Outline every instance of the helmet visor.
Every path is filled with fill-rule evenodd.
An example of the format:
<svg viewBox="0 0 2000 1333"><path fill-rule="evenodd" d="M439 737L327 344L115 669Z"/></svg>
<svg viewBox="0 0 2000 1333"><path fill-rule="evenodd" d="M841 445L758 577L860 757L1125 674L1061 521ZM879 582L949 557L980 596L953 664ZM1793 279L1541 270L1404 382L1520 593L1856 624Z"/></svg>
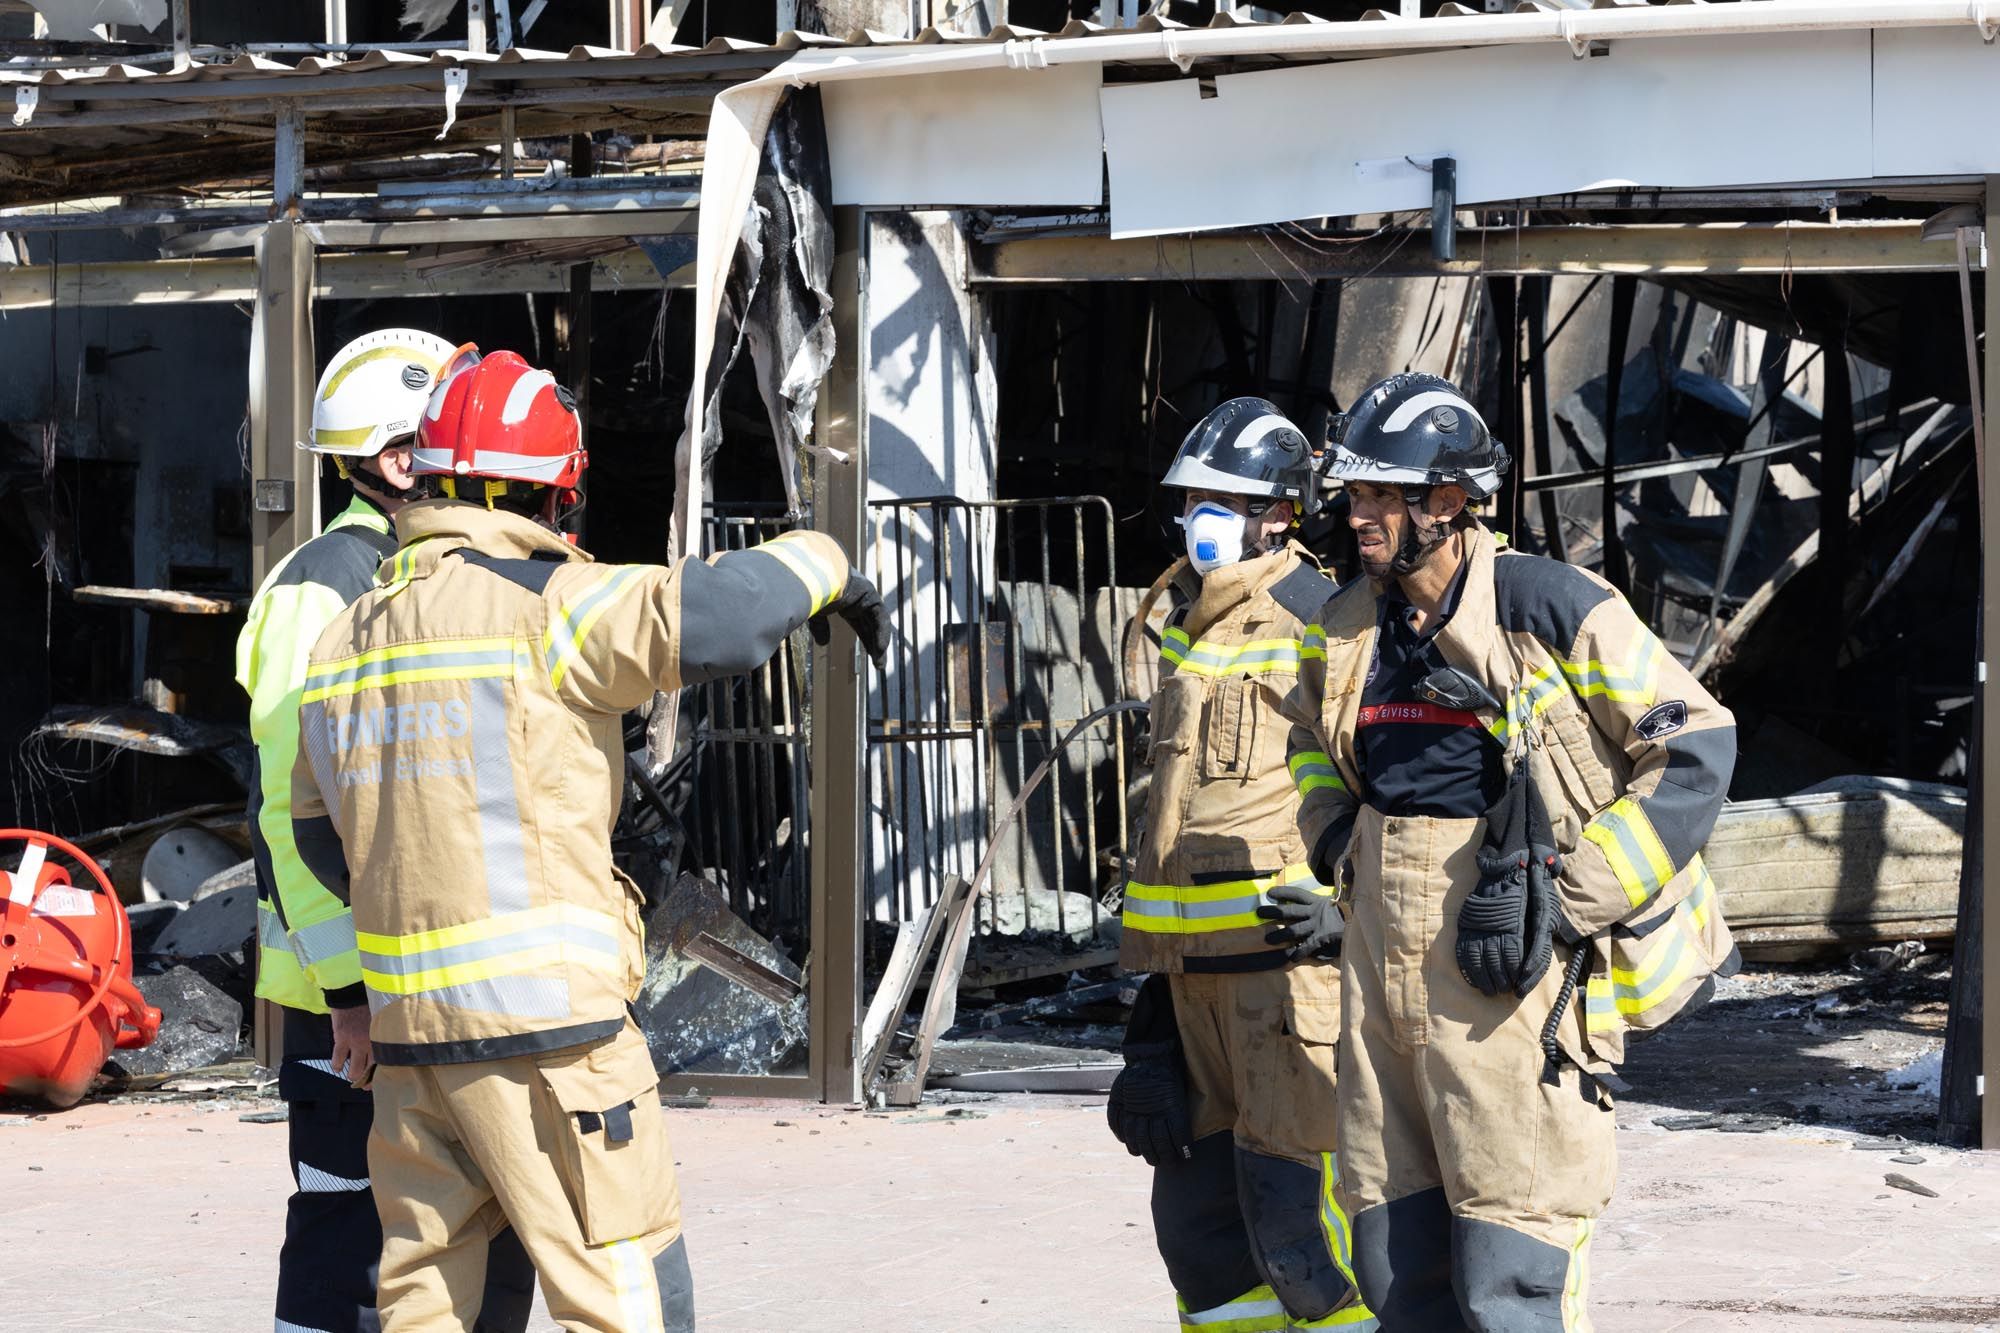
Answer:
<svg viewBox="0 0 2000 1333"><path fill-rule="evenodd" d="M481 356L477 343L468 342L457 347L436 373L430 404L433 417L452 381L460 374L480 364Z"/></svg>

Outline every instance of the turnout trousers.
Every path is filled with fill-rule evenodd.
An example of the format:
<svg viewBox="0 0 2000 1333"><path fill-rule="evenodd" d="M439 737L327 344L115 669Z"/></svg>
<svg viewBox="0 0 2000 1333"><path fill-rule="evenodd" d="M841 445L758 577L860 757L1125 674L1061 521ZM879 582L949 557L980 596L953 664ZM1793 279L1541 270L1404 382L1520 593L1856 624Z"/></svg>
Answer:
<svg viewBox="0 0 2000 1333"><path fill-rule="evenodd" d="M1340 1188L1353 1223L1355 1277L1386 1333L1550 1333L1588 1330L1587 1267L1592 1224L1608 1204L1615 1181L1614 1119L1606 1092L1567 1059L1554 1086L1545 1083L1541 1031L1557 999L1568 950L1559 943L1549 972L1526 998L1482 995L1459 975L1454 953L1457 913L1478 878L1475 860L1485 821L1383 816L1363 806L1348 850L1354 888L1344 946L1343 1031L1339 1063ZM1564 1021L1565 1047L1581 1028L1579 996Z"/></svg>
<svg viewBox="0 0 2000 1333"><path fill-rule="evenodd" d="M370 1188L367 1147L373 1115L372 1096L331 1073L332 1028L329 1016L285 1007L279 1084L288 1112L289 1157L296 1189L288 1201L285 1239L280 1255L274 1327L277 1333L377 1333L377 1268L382 1246L382 1230ZM515 1234L507 1229L492 1239L476 1329L480 1333L523 1333L531 1315L535 1273Z"/></svg>
<svg viewBox="0 0 2000 1333"><path fill-rule="evenodd" d="M690 1333L694 1326L692 1284L681 1234L679 1198L656 1075L643 1036L629 1021L621 1033L593 1044L530 1055L465 1063L379 1067L375 1078L376 1114L368 1157L384 1234L379 1288L385 1333L420 1333L468 1328L481 1300L489 1239L511 1224L533 1261L550 1314L564 1329L587 1333Z"/></svg>
<svg viewBox="0 0 2000 1333"><path fill-rule="evenodd" d="M1195 1143L1192 1160L1155 1169L1151 1202L1158 1246L1176 1291L1182 1328L1207 1333L1249 1333L1293 1329L1373 1330L1377 1325L1356 1298L1349 1258L1349 1230L1335 1195L1334 1081L1340 1007L1338 964L1316 962L1255 972L1172 974L1169 981L1185 1060Z"/></svg>

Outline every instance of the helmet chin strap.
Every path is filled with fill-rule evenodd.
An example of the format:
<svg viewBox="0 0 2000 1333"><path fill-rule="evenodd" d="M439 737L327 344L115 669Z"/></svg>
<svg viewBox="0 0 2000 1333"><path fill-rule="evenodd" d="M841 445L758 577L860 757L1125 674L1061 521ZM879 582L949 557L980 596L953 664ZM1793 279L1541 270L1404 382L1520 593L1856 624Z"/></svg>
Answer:
<svg viewBox="0 0 2000 1333"><path fill-rule="evenodd" d="M398 494L393 486L373 468L357 464L351 468L340 467L341 474L349 481L352 488L379 508L388 505L393 506L398 499L409 498Z"/></svg>
<svg viewBox="0 0 2000 1333"><path fill-rule="evenodd" d="M1410 523L1390 564L1391 571L1400 575L1412 574L1427 560L1430 554L1451 535L1450 520L1432 520L1422 510L1429 493L1428 488L1405 489L1403 496Z"/></svg>

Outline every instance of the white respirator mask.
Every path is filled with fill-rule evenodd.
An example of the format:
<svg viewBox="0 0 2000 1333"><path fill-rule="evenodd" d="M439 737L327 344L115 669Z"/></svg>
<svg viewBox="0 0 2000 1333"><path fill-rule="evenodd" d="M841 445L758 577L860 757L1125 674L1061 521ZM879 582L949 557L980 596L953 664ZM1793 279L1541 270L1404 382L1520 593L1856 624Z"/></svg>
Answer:
<svg viewBox="0 0 2000 1333"><path fill-rule="evenodd" d="M1204 575L1241 560L1245 553L1245 517L1214 501L1203 501L1181 520L1185 533L1186 547L1190 563L1197 572Z"/></svg>

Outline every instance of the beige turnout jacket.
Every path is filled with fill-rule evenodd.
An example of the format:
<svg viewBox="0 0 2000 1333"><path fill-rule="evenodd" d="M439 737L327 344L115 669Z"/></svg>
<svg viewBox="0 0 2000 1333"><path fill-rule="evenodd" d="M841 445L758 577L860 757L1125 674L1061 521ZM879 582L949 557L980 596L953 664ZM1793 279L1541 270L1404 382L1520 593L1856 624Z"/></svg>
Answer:
<svg viewBox="0 0 2000 1333"><path fill-rule="evenodd" d="M1124 898L1121 963L1127 970L1160 972L1242 970L1283 965L1284 955L1264 943L1271 925L1253 915L1270 887L1288 883L1313 885L1297 823L1297 800L1286 767L1285 701L1300 685L1302 664L1322 655L1319 633L1308 624L1335 587L1295 542L1283 550L1198 577L1183 565L1175 588L1187 600L1170 615L1163 637L1159 683L1151 703L1151 780L1145 833Z"/></svg>
<svg viewBox="0 0 2000 1333"><path fill-rule="evenodd" d="M1616 591L1596 575L1557 561L1505 551L1483 527L1466 531L1468 569L1459 607L1435 639L1444 660L1480 680L1505 707L1478 715L1516 763L1524 755L1551 817L1563 865L1558 887L1562 914L1576 935L1588 938L1594 954L1582 1008L1591 1054L1615 1064L1623 1058L1625 1032L1655 1028L1676 1015L1716 970L1734 968L1735 950L1700 853L1724 801L1737 753L1734 720L1671 655ZM1301 795L1300 828L1308 847L1329 835L1341 846L1368 789L1354 747L1360 702L1377 632L1376 589L1365 579L1345 587L1321 614L1325 655L1302 664L1301 689L1313 707L1290 732L1290 757Z"/></svg>
<svg viewBox="0 0 2000 1333"><path fill-rule="evenodd" d="M791 534L751 550L664 566L599 564L536 522L459 501L416 503L396 517L401 549L382 566L377 585L332 622L314 647L302 696L299 757L291 782L300 852L319 879L352 906L377 1058L383 1064L437 1064L506 1057L598 1040L619 1031L644 975L639 891L613 868L609 840L626 780L620 716L653 694L754 667L843 590L850 564L836 543L821 534Z"/></svg>

